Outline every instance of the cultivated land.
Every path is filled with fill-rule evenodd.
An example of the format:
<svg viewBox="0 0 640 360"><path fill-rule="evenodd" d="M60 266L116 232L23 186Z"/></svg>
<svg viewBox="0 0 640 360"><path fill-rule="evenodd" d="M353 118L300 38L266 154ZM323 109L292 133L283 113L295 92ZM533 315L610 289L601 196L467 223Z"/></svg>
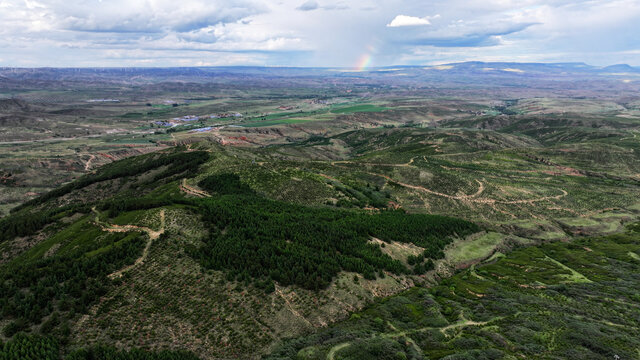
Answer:
<svg viewBox="0 0 640 360"><path fill-rule="evenodd" d="M640 161L640 73L608 74L606 70L575 65L465 63L442 67L344 73L327 69L206 68L198 69L138 69L134 75L118 69L88 69L80 71L0 69L0 269L0 338L7 343L0 353L50 351L52 358L106 358L126 355L183 358L415 359L500 358L633 358L638 356L637 289L640 247Z"/></svg>

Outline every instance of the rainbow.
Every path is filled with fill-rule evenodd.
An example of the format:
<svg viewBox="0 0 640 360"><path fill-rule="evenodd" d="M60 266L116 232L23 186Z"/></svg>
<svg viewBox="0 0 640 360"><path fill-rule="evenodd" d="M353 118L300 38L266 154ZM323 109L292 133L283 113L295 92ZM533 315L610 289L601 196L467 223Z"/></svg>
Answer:
<svg viewBox="0 0 640 360"><path fill-rule="evenodd" d="M363 71L367 69L371 63L373 57L369 54L363 54L358 61L356 65L356 69L359 71Z"/></svg>

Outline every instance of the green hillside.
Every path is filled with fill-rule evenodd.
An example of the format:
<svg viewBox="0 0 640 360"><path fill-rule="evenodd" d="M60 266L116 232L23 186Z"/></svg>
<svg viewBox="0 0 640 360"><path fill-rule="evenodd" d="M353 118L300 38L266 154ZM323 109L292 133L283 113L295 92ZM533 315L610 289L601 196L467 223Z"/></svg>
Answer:
<svg viewBox="0 0 640 360"><path fill-rule="evenodd" d="M0 220L0 338L3 343L0 358L103 359L225 359L230 358L335 359L386 358L390 359L527 358L633 358L638 352L635 285L640 246L636 225L640 213L638 172L640 168L635 139L615 143L606 137L574 132L571 138L550 139L547 132L525 133L515 125L496 129L391 127L349 130L334 134L307 136L304 140L258 147L224 146L212 141L201 141L112 162L17 207Z"/></svg>
<svg viewBox="0 0 640 360"><path fill-rule="evenodd" d="M565 359L636 358L640 347L640 335L637 311L640 301L636 288L640 266L640 233L631 231L625 234L577 240L571 243L556 243L522 249L461 272L429 289L419 288L379 301L361 311L353 313L348 320L306 337L287 340L267 358L272 359L489 359L514 359L520 357L535 359L561 358Z"/></svg>

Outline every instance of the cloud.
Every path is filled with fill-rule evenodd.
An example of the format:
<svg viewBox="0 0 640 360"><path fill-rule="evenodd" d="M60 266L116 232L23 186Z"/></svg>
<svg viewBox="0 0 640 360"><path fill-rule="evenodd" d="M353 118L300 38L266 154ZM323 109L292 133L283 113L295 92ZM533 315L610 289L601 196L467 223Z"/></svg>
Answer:
<svg viewBox="0 0 640 360"><path fill-rule="evenodd" d="M295 8L299 11L309 12L316 10L323 10L327 11L336 10L346 10L351 9L345 2L341 1L334 4L330 4L321 6L316 0L310 0Z"/></svg>
<svg viewBox="0 0 640 360"><path fill-rule="evenodd" d="M182 0L0 0L0 66L133 66L143 62L155 66L206 63L252 64L306 66L354 66L363 55L370 55L373 66L463 61L475 59L513 61L582 61L600 65L625 62L640 66L637 52L640 47L640 0L489 0L479 1L457 0L390 0L373 2L369 0ZM440 14L440 16L421 16L425 14Z"/></svg>
<svg viewBox="0 0 640 360"><path fill-rule="evenodd" d="M315 10L319 8L319 4L314 0L308 0L308 1L304 3L298 7L296 9L300 11L310 11Z"/></svg>
<svg viewBox="0 0 640 360"><path fill-rule="evenodd" d="M527 22L520 23L509 19L503 20L490 19L479 19L467 21L461 20L450 21L449 23L439 24L428 27L396 27L396 29L391 29L390 39L395 42L400 44L418 46L455 47L485 47L503 44L503 36L514 34L525 30L539 23Z"/></svg>
<svg viewBox="0 0 640 360"><path fill-rule="evenodd" d="M432 46L444 48L453 47L482 47L495 46L502 43L500 37L494 36L477 36L469 36L453 38L434 38L416 39L411 42L412 45L423 46Z"/></svg>
<svg viewBox="0 0 640 360"><path fill-rule="evenodd" d="M183 0L179 2L164 0L151 0L147 2L130 2L123 0L103 1L90 3L80 0L69 0L66 4L47 7L47 12L51 22L61 29L75 31L125 33L158 33L171 31L180 32L187 32L222 23L230 23L268 11L263 4L250 0L220 0L216 1L194 0Z"/></svg>
<svg viewBox="0 0 640 360"><path fill-rule="evenodd" d="M343 2L339 2L335 4L327 5L323 6L322 9L327 10L347 10L351 8L345 3Z"/></svg>
<svg viewBox="0 0 640 360"><path fill-rule="evenodd" d="M390 27L396 27L417 26L430 25L431 23L428 18L422 18L410 16L402 15L397 15L390 23L385 26Z"/></svg>

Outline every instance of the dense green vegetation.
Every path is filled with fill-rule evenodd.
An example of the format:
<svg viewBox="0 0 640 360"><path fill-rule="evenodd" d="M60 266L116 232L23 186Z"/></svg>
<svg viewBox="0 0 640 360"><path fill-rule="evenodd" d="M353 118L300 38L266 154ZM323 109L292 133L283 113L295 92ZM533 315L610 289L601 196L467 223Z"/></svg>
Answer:
<svg viewBox="0 0 640 360"><path fill-rule="evenodd" d="M631 232L607 237L577 239L570 243L553 243L522 249L481 266L463 271L432 288L415 288L399 295L384 299L358 313L354 313L349 320L309 336L286 341L268 359L325 359L330 351L335 359L360 359L368 357L386 359L495 359L508 357L582 359L636 358L640 347L639 319L637 309L640 305L640 297L637 292L638 274L640 270L640 233Z"/></svg>
<svg viewBox="0 0 640 360"><path fill-rule="evenodd" d="M106 275L134 261L142 251L143 243L138 233L115 233L104 235L99 239L94 238L95 234L84 227L74 229L88 233L73 233L72 237L84 235L80 238L68 239L68 243L50 256L37 257L38 249L14 260L0 269L0 313L4 319L13 319L3 330L4 336L11 337L17 332L30 329L34 326L40 325L39 331L45 334L55 334L63 338L69 335L69 326L68 321L74 318L75 314L83 314L98 298L106 293L112 282Z"/></svg>
<svg viewBox="0 0 640 360"><path fill-rule="evenodd" d="M199 182L198 185L209 192L226 195L243 194L252 194L254 193L251 188L241 181L238 175L229 173L222 173L209 176Z"/></svg>
<svg viewBox="0 0 640 360"><path fill-rule="evenodd" d="M56 339L50 336L29 335L19 334L11 340L4 344L0 344L0 360L62 360L60 349L60 345ZM95 346L76 350L63 358L66 360L196 360L199 358L189 352L177 351L168 351L152 352L139 349L133 349L129 351L123 350L117 350L116 348L107 346Z"/></svg>
<svg viewBox="0 0 640 360"><path fill-rule="evenodd" d="M5 344L0 344L0 360L54 360L60 358L58 341L51 337L35 336L28 336L24 334L19 334Z"/></svg>
<svg viewBox="0 0 640 360"><path fill-rule="evenodd" d="M462 220L442 216L410 215L402 211L384 211L373 214L324 208L313 208L269 200L255 195L239 195L250 193L250 189L243 184L236 175L224 174L210 177L200 182L204 188L217 192L220 196L200 201L203 218L211 229L206 245L193 253L206 268L229 271L230 277L245 280L252 278L273 280L283 285L295 284L308 289L317 289L326 287L340 270L362 273L367 279L374 279L377 271L386 270L395 273L404 273L408 271L398 260L394 260L369 241L372 236L382 240L412 243L425 248L425 257L437 259L443 256L442 249L451 241L453 236L464 236L480 230L476 225ZM268 281L262 285L272 290L273 286Z"/></svg>
<svg viewBox="0 0 640 360"><path fill-rule="evenodd" d="M630 171L635 171L634 154L605 148L592 158L580 155L581 149L524 148L534 140L484 130L391 129L358 130L334 136L316 136L298 145L265 147L259 150L198 144L189 147L208 151L185 151L182 158L171 152L162 152L111 164L88 177L110 179L85 190L80 179L63 198L52 197L0 220L2 246L18 256L2 266L2 300L3 334L16 339L20 332L50 334L58 341L62 355L84 344L123 344L127 348L174 348L168 329L174 330L173 319L180 319L189 327L188 348L202 355L245 355L266 348L281 336L283 323L302 330L306 324L330 323L344 314L345 309L363 306L380 294L399 291L431 270L464 263L463 259L484 258L493 252L538 239L556 239L594 231L616 232L634 216L631 194L638 188L628 175L614 178L611 158L624 155ZM336 358L490 358L523 353L533 357L539 343L527 342L524 334L557 340L563 332L546 326L545 319L520 302L542 309L565 310L561 306L534 298L556 295L526 293L573 286L594 286L592 275L573 265L573 255L558 256L546 251L513 266L539 266L541 277L508 287L497 280L518 276L503 266L487 274L488 265L444 281L435 293L421 288L382 302L374 316L368 310L353 315L350 321L318 334L319 338L291 340L274 354L281 357L324 358L330 353ZM167 216L167 231L149 246L149 260L127 269L122 282L109 280L105 275L123 268L140 254L143 241L105 232L92 224L92 207L99 224L128 224L158 230L160 207ZM470 222L425 213L453 214L476 221L500 236L489 244L471 237L447 249L445 262L440 263L446 245L481 229ZM108 271L90 261L128 243L132 246L110 263ZM606 329L600 348L611 348L619 334ZM561 338L562 347L590 348L573 338ZM590 313L589 317L634 327L606 314ZM115 358L114 349L92 348L84 351L95 359L100 350ZM309 161L303 157L323 154L336 161ZM569 328L582 338L599 335L594 329L584 332ZM90 308L99 310L90 312L80 330L77 321ZM511 328L503 318L513 323L527 323L527 329ZM575 171L569 167L579 160L589 164ZM563 280L552 282L542 277L563 274ZM596 296L615 298L609 289L603 289ZM586 327L584 323L562 319L576 328ZM521 220L523 214L536 216L536 221ZM503 303L525 315L505 311ZM567 307L577 307L579 300L571 300ZM615 209L599 213L604 204ZM597 162L594 172L582 171ZM181 181L197 175L198 181ZM34 242L21 248L23 240ZM577 355L592 356L585 350ZM497 214L504 222L494 221Z"/></svg>
<svg viewBox="0 0 640 360"><path fill-rule="evenodd" d="M153 155L127 159L109 164L100 169L97 173L84 176L75 181L32 200L13 210L13 214L0 220L0 242L20 236L33 235L47 225L67 215L76 212L89 213L90 206L83 204L74 204L51 209L32 212L28 211L27 207L44 203L48 201L62 196L71 192L105 180L121 179L142 174L158 168L166 167L145 182L149 184L155 184L160 180L169 178L174 175L184 173L185 177L193 176L198 167L209 158L209 154L203 151L177 152L160 156ZM111 206L117 208L120 203L128 201L130 207L132 203L140 203L141 201L128 196L125 198L121 198L107 202ZM139 204L141 209L144 204Z"/></svg>
<svg viewBox="0 0 640 360"><path fill-rule="evenodd" d="M103 167L95 174L86 175L68 184L25 203L20 206L15 208L14 212L29 206L41 204L51 199L57 198L74 191L102 181L135 176L163 166L168 166L163 171L155 175L149 182L153 182L173 175L182 173L188 170L192 172L196 170L200 164L204 163L209 157L209 153L202 151L196 151L192 152L176 152L162 156L158 156L154 154L124 160L108 164Z"/></svg>
<svg viewBox="0 0 640 360"><path fill-rule="evenodd" d="M111 346L96 346L88 348L77 350L73 352L64 358L66 360L198 360L199 358L190 352L182 351L171 351L165 350L156 352L134 348L128 351L124 350L119 350Z"/></svg>
<svg viewBox="0 0 640 360"><path fill-rule="evenodd" d="M36 212L32 213L28 212L17 213L4 218L0 219L0 242L14 238L17 236L25 236L34 234L48 224L60 219L65 216L76 212L89 213L89 206L82 204L75 204L60 207L55 209Z"/></svg>
<svg viewBox="0 0 640 360"><path fill-rule="evenodd" d="M189 251L204 267L228 272L229 279L252 281L266 290L273 290L273 280L283 285L295 284L308 289L318 289L326 287L341 270L359 272L369 279L376 279L376 273L385 270L398 274L410 272L407 268L381 251L379 245L375 245L369 241L372 236L385 241L395 241L415 244L426 249L419 260L412 263L414 267L411 272L420 274L432 269L432 262L422 263L425 258L438 259L443 256L442 249L456 237L461 237L479 231L479 227L472 223L449 217L425 215L411 215L401 211L384 210L378 213L370 213L301 206L267 199L257 194L234 174L224 173L209 176L200 181L198 185L217 196L206 199L188 200L181 197L161 196L128 199L120 198L101 204L101 209L109 211L109 216L114 217L122 212L178 204L188 205L190 209L200 214L210 230L210 234L203 247Z"/></svg>

